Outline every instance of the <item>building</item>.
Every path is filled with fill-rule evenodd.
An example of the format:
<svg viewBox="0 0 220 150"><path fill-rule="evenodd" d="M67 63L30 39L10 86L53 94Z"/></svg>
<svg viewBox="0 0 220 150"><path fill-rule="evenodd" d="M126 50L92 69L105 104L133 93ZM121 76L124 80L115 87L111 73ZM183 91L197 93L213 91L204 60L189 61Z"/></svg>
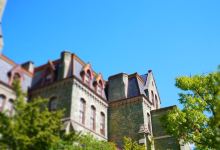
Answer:
<svg viewBox="0 0 220 150"><path fill-rule="evenodd" d="M7 111L11 116L13 113L13 102L15 98L15 94L12 88L12 84L15 79L19 79L21 81L21 85L24 92L28 92L27 91L31 86L32 79L33 75L33 64L30 62L25 63L21 65L16 64L16 63L7 57L1 54L0 55L0 99L0 111Z"/></svg>
<svg viewBox="0 0 220 150"><path fill-rule="evenodd" d="M160 107L161 101L154 76L152 71L150 69L145 75L139 75L138 73L130 74L120 73L109 77L107 82L104 80L101 73L98 73L93 70L92 65L83 61L76 55L66 51L64 51L57 60L49 61L41 66L35 67L31 61L18 65L2 54L0 54L0 111L5 111L12 115L13 111L12 105L15 98L15 94L12 89L11 85L14 79L19 79L22 84L22 89L28 93L30 99L41 96L41 97L50 99L48 105L50 112L59 109L65 109L65 115L63 119L64 124L63 129L67 132L74 130L92 134L95 138L102 140L115 142L119 147L122 146L122 140L125 135L137 141L141 144L145 144L155 150L172 149L188 150L189 148L173 137L167 135L159 118L173 107L163 108Z"/></svg>
<svg viewBox="0 0 220 150"><path fill-rule="evenodd" d="M33 78L32 87L29 94L31 98L40 96L49 99L49 110L55 110L61 108L65 108L65 119L64 117L65 125L65 130L68 131L72 129L80 131L88 132L92 134L97 138L103 140L107 140L107 112L108 104L105 92L105 82L103 79L101 74L95 73L89 63L84 63L80 58L75 55L68 52L62 52L60 59L53 61L49 61L45 64L36 68Z"/></svg>

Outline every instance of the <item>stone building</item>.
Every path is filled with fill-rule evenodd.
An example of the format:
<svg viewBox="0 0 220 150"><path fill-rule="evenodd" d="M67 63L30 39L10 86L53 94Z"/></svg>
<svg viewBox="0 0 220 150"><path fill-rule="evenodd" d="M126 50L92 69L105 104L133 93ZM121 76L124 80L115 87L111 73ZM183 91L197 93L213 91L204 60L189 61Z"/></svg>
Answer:
<svg viewBox="0 0 220 150"><path fill-rule="evenodd" d="M13 114L13 102L15 98L15 94L12 88L12 84L15 79L19 79L21 81L21 85L24 92L28 92L26 91L31 87L33 72L33 64L30 62L25 63L21 65L16 64L16 63L2 54L0 54L0 111L5 111L10 114L9 115Z"/></svg>
<svg viewBox="0 0 220 150"><path fill-rule="evenodd" d="M32 87L29 93L30 97L32 98L40 96L49 99L49 109L53 110L65 108L65 117L63 118L65 126L65 130L68 131L72 129L79 131L88 132L92 134L97 138L101 140L107 140L107 112L108 104L105 92L105 82L102 77L102 75L93 71L92 66L88 63L84 63L80 58L75 55L68 52L61 52L61 58L54 61L49 61L45 64L36 68L33 78Z"/></svg>
<svg viewBox="0 0 220 150"><path fill-rule="evenodd" d="M161 101L154 76L152 71L150 69L145 75L140 75L137 73L132 74L120 73L109 77L107 82L105 81L100 73L97 73L93 70L92 65L83 61L76 55L66 51L64 51L57 60L49 61L41 66L35 67L31 61L20 65L18 65L2 54L0 54L0 111L9 110L13 111L12 106L15 95L11 87L13 80L18 78L21 82L23 91L28 92L29 98L41 97L49 99L48 108L52 111L59 109L65 109L65 115L63 119L64 124L62 129L67 132L74 130L92 134L95 138L102 140L115 142L120 148L122 145L122 140L124 136L128 136L142 144L146 144L148 148L150 147L156 150L177 149L186 150L190 148L188 147L166 133L162 126L163 123L160 121L160 117L167 113L173 107L161 108Z"/></svg>

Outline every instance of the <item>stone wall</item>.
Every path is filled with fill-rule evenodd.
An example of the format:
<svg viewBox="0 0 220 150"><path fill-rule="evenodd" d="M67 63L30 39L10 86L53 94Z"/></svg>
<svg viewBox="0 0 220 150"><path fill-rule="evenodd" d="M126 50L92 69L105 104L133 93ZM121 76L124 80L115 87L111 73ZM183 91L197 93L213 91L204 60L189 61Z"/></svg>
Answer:
<svg viewBox="0 0 220 150"><path fill-rule="evenodd" d="M79 80L75 79L73 79L72 91L72 95L71 100L72 98L71 109L71 115L70 117L73 122L74 129L78 131L82 131L84 133L89 133L93 135L95 137L101 140L107 140L107 115L108 117L107 111L108 105L107 101L102 98L96 94L90 89L83 85ZM85 123L83 125L80 121L79 112L80 104L80 100L83 99L84 99L86 103ZM91 106L94 106L96 110L95 126L95 130L92 129L90 125L91 110ZM101 132L100 129L101 111L105 116L105 129L104 136Z"/></svg>
<svg viewBox="0 0 220 150"><path fill-rule="evenodd" d="M110 103L109 109L108 112L108 126L109 128L108 133L109 141L114 141L117 145L122 146L122 141L124 136L130 137L135 140L138 141L141 139L143 139L143 135L139 134L140 126L144 124L143 105L143 100L141 96L133 98L121 100Z"/></svg>
<svg viewBox="0 0 220 150"><path fill-rule="evenodd" d="M53 83L47 86L39 88L39 89L32 90L29 94L30 94L30 98L33 99L37 97L47 98L48 100L53 97L56 97L58 100L58 105L57 103L58 109L63 109L65 110L65 114L64 116L65 118L70 117L70 108L71 104L72 88L73 80L69 78L58 82Z"/></svg>
<svg viewBox="0 0 220 150"><path fill-rule="evenodd" d="M174 150L178 150L180 149L180 145L178 140L177 139L173 137L168 134L163 126L163 122L161 121L161 117L162 117L167 114L169 110L170 110L175 106L171 106L171 107L162 108L160 109L151 111L151 116L153 133L154 143L155 150L168 150L166 149Z"/></svg>

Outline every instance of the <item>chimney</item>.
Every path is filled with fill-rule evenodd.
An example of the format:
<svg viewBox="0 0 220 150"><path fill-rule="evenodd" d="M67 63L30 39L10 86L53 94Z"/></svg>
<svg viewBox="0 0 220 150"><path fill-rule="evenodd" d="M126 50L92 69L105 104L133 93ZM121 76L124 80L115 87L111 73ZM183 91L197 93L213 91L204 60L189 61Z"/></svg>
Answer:
<svg viewBox="0 0 220 150"><path fill-rule="evenodd" d="M108 82L108 100L111 101L127 98L128 84L128 75L124 73L119 73L121 74L117 74L113 76L109 77Z"/></svg>
<svg viewBox="0 0 220 150"><path fill-rule="evenodd" d="M61 54L61 61L59 70L58 77L59 79L63 79L69 76L71 72L71 67L70 69L71 65L71 62L72 56L71 52L65 51L64 50Z"/></svg>
<svg viewBox="0 0 220 150"><path fill-rule="evenodd" d="M31 73L34 73L34 63L31 61L27 61L29 62L26 62L21 65L22 67L23 68Z"/></svg>

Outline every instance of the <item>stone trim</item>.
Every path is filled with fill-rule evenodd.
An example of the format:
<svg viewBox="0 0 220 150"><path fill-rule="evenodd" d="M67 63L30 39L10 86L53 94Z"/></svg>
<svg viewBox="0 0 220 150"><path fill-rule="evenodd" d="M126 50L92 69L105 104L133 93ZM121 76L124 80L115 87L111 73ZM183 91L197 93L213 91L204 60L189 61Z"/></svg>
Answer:
<svg viewBox="0 0 220 150"><path fill-rule="evenodd" d="M94 92L89 90L87 86L86 88L82 83L77 80L73 80L73 85L77 86L79 89L83 91L88 95L101 104L106 107L108 107L108 105L107 101L102 101L104 100L99 98L101 97L96 95L98 94Z"/></svg>
<svg viewBox="0 0 220 150"><path fill-rule="evenodd" d="M172 137L171 135L163 135L165 136L154 137L153 139L155 140L167 138Z"/></svg>
<svg viewBox="0 0 220 150"><path fill-rule="evenodd" d="M4 82L0 80L0 84L1 84L10 89L13 90L12 86L8 84L7 84Z"/></svg>
<svg viewBox="0 0 220 150"><path fill-rule="evenodd" d="M84 128L90 132L91 132L97 135L98 136L99 136L105 139L106 140L108 140L107 137L103 136L103 135L98 133L91 129L90 129L84 125L74 120L72 120L69 118L65 118L61 120L64 121L62 122L69 121L75 123L80 126Z"/></svg>
<svg viewBox="0 0 220 150"><path fill-rule="evenodd" d="M73 74L73 76L60 80L53 82L47 85L36 87L38 88L34 88L30 90L29 91L29 95L31 95L39 92L40 91L44 90L48 88L51 88L59 86L61 82L62 84L62 81L65 85L65 83L70 81L73 82L74 80L75 79L84 86L82 87L84 87L90 91L92 93L102 100L104 102L107 104L109 102L106 100L97 93L92 89L89 87L79 79L75 76Z"/></svg>

